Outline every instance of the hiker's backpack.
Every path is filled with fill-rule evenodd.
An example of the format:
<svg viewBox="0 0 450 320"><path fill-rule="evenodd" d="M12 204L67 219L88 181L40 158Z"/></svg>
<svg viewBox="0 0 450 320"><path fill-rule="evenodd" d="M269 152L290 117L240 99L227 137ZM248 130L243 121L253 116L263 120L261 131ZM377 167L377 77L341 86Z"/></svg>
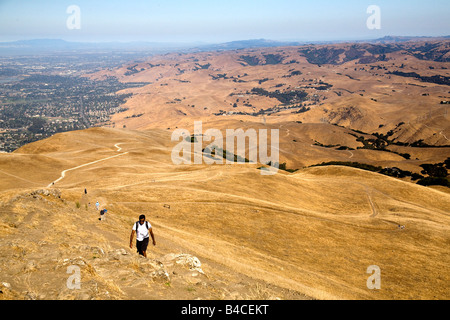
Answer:
<svg viewBox="0 0 450 320"><path fill-rule="evenodd" d="M136 234L137 234L139 223L139 221L137 221L136 224ZM149 229L148 225L148 221L145 221L145 223L147 230Z"/></svg>

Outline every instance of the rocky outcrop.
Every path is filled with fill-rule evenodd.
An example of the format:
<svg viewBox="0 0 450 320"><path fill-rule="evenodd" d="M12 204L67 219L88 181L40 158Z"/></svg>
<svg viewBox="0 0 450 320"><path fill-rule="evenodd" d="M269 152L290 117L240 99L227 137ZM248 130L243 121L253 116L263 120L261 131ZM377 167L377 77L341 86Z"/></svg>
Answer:
<svg viewBox="0 0 450 320"><path fill-rule="evenodd" d="M30 195L34 197L38 195L43 196L49 196L60 199L61 197L61 191L57 189L38 189L40 190L36 190L30 193Z"/></svg>

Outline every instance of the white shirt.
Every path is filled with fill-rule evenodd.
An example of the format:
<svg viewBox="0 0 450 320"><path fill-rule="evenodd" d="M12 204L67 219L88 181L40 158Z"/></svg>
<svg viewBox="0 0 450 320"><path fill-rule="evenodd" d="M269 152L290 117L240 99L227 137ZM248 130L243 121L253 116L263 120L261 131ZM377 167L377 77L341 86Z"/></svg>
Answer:
<svg viewBox="0 0 450 320"><path fill-rule="evenodd" d="M137 232L136 229L136 223L133 224L133 226L132 230L136 231L136 239L139 241L143 241L144 239L149 237L149 232L146 226L147 223L148 225L148 229L152 228L152 227L150 223L151 222L145 221L144 222L141 226L140 222L137 222L138 228Z"/></svg>

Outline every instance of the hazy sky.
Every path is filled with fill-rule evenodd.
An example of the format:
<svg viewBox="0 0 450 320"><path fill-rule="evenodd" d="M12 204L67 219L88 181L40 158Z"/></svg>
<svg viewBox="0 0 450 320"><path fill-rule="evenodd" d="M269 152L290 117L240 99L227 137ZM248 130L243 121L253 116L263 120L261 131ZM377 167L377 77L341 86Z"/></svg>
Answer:
<svg viewBox="0 0 450 320"><path fill-rule="evenodd" d="M139 40L165 42L223 42L227 41L262 38L276 40L351 40L376 38L388 35L415 36L435 36L450 35L450 0L408 0L374 0L370 1L358 0L339 1L333 0L275 0L152 0L141 1L133 0L123 1L111 0L0 0L0 41L43 38L57 38L72 41L134 41ZM380 7L381 29L368 29L366 22L371 15L366 11L371 4ZM72 15L66 12L70 5L76 5L80 9L79 22L79 29L69 29L66 22Z"/></svg>

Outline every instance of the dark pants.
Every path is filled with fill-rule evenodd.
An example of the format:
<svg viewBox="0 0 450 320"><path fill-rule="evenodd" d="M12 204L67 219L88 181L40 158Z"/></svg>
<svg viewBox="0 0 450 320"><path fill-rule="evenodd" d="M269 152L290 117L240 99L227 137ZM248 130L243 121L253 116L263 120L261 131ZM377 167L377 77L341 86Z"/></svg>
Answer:
<svg viewBox="0 0 450 320"><path fill-rule="evenodd" d="M138 241L137 239L136 244L137 251L140 255L144 255L144 253L143 252L147 250L148 245L149 241L149 238L144 238L143 241Z"/></svg>

